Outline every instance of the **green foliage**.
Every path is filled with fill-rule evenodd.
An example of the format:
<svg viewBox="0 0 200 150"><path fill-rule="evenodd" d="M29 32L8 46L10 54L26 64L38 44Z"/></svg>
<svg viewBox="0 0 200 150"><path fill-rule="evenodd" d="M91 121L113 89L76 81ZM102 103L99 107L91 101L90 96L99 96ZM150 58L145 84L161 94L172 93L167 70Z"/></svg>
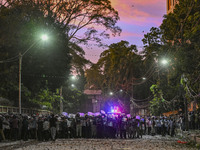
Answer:
<svg viewBox="0 0 200 150"><path fill-rule="evenodd" d="M40 90L40 91L31 102L32 102L39 105L42 109L44 107L51 111L56 112L60 109L53 107L54 105L54 103L58 102L60 100L60 96L56 94L51 92L49 89L44 89L46 90Z"/></svg>
<svg viewBox="0 0 200 150"><path fill-rule="evenodd" d="M162 92L167 102L169 107L166 107L165 111L178 110L181 108L183 111L184 105L182 96L185 96L188 101L193 100L188 92L185 82L181 78L182 74L186 74L188 79L187 84L195 93L199 93L200 84L199 79L200 61L200 44L199 40L200 36L200 24L199 20L200 18L199 11L200 1L188 0L181 0L175 9L174 12L164 16L163 22L159 28L152 28L149 33L145 35L143 41L145 45L144 56L144 60L148 66L148 64L154 64L155 59L159 61L161 57L167 57L170 61L169 65L166 67L159 66L159 73L158 78L153 77L153 80L157 82L159 81L159 88ZM154 96L153 104L155 104L155 108L160 106L159 95ZM160 114L160 109L153 109L152 112ZM176 99L173 98L176 97Z"/></svg>
<svg viewBox="0 0 200 150"><path fill-rule="evenodd" d="M55 23L54 19L48 16L44 16L44 12L41 11L37 6L26 3L13 3L9 7L5 7L1 6L0 21L0 26L2 30L0 32L0 40L1 38L0 47L0 56L2 60L18 55L20 52L26 54L23 58L22 65L22 79L23 85L35 94L42 88L46 88L46 86L53 90L60 87L63 81L67 79L67 75L69 74L70 66L70 57L64 32L62 30L61 24ZM13 68L9 74L15 74L15 78L11 78L11 82L16 82L18 74L17 75L17 71L18 62L14 62L9 65L5 63L1 64L2 68L2 71L6 72L7 66ZM42 33L47 33L51 40L47 43L43 43L40 39ZM56 76L57 79L53 78L46 78L50 76ZM7 79L5 79L1 82L3 82ZM30 49L30 51L25 52ZM17 60L17 57L14 58ZM55 38L51 38L54 36ZM45 79L43 76L45 75Z"/></svg>
<svg viewBox="0 0 200 150"><path fill-rule="evenodd" d="M104 87L105 87L109 88L105 91L114 90L116 90L122 88L127 90L127 89L131 87L130 82L134 77L138 77L139 75L140 66L142 63L141 56L136 54L137 49L135 45L130 45L129 47L129 43L126 41L120 41L122 42L115 43L110 45L108 49L102 53L100 58L97 64L99 68L103 68L102 74L104 75L104 82L103 80Z"/></svg>
<svg viewBox="0 0 200 150"><path fill-rule="evenodd" d="M63 1L63 0L56 0L56 4L54 0L43 1L45 0L20 0L20 2L20 3L38 7L39 9L43 11L45 15L52 17L57 21L55 22L59 21L61 25L62 23L62 29L66 32L68 41L72 41L77 43L81 43L88 44L88 41L94 41L102 45L102 42L101 42L103 38L108 38L110 37L110 33L114 35L119 35L121 31L121 30L116 24L119 19L118 13L112 6L110 0L100 0L102 1L94 0L73 0L75 1L67 0ZM19 0L9 0L7 5L11 5L14 3L18 3L19 5ZM96 30L96 26L100 26L104 29L100 33ZM79 32L81 29L83 34Z"/></svg>
<svg viewBox="0 0 200 150"><path fill-rule="evenodd" d="M89 60L85 59L84 54L85 56L85 53L83 49L79 46L77 44L69 42L71 43L69 43L70 53L72 57L71 63L72 65L72 69L78 74L82 76L83 76L86 68L86 65L90 65L92 63Z"/></svg>
<svg viewBox="0 0 200 150"><path fill-rule="evenodd" d="M68 87L64 87L63 90L63 101L64 111L70 113L85 112L89 110L85 110L86 100L87 102L87 97L84 93L77 89L76 88L72 89Z"/></svg>
<svg viewBox="0 0 200 150"><path fill-rule="evenodd" d="M55 3L51 0L47 1L39 0L8 0L6 2L1 0L0 13L0 60L5 60L14 56L10 64L5 63L1 64L0 69L2 73L0 76L2 80L0 81L1 87L0 95L17 102L18 96L18 68L17 55L21 52L22 54L28 50L22 61L22 81L24 89L23 92L22 99L26 99L28 103L32 99L37 104L45 103L51 109L53 104L42 100L46 99L52 101L51 96L60 86L65 84L69 75L71 68L75 70L80 76L79 89L82 91L85 83L84 72L86 65L91 63L83 57L85 54L82 48L77 45L81 43L86 44L90 41L94 41L102 45L101 39L110 37L107 31L115 35L120 34L121 30L116 24L119 19L118 12L111 6L111 2L108 0L99 1L95 0L87 1L83 0L71 1L64 1L60 0ZM41 33L47 33L49 37L49 41L45 43L39 40ZM49 97L36 97L43 101L39 102L37 101L35 95L45 95L44 91L48 89L49 93ZM105 30L100 33L95 29L97 25L103 27ZM78 30L82 30L83 35L77 34Z"/></svg>
<svg viewBox="0 0 200 150"><path fill-rule="evenodd" d="M120 42L111 44L108 49L101 53L99 61L86 71L87 83L88 83L86 86L88 89L101 90L107 95L110 91L114 92L115 99L114 97L115 102L118 98L121 99L126 106L123 108L127 107L129 110L130 101L130 97L133 95L135 99L143 99L149 97L151 93L150 92L149 87L150 83L145 83L142 78L148 68L144 64L142 55L137 54L138 51L136 45L131 45L126 41L122 41ZM123 90L122 94L118 94L121 88Z"/></svg>
<svg viewBox="0 0 200 150"><path fill-rule="evenodd" d="M160 89L158 85L154 84L156 85L152 85L150 88L150 89L153 94L153 98L150 102L150 110L152 114L152 115L156 115L156 116L161 114L165 112L166 111L164 107L165 103L165 99L163 97L163 93L161 89Z"/></svg>
<svg viewBox="0 0 200 150"><path fill-rule="evenodd" d="M86 89L90 89L97 90L101 89L103 85L102 86L103 80L103 76L102 71L98 65L97 64L93 64L90 68L86 70L86 78L87 84L85 86Z"/></svg>

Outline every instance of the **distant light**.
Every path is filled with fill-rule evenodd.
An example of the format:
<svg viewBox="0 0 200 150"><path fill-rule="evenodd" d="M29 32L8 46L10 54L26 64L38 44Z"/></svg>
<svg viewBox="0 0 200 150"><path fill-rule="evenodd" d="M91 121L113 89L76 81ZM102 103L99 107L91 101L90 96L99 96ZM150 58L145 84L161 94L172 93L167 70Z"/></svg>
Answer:
<svg viewBox="0 0 200 150"><path fill-rule="evenodd" d="M75 87L75 85L73 84L70 85L73 87Z"/></svg>
<svg viewBox="0 0 200 150"><path fill-rule="evenodd" d="M76 77L74 74L71 78L72 78L73 81L74 79L75 81Z"/></svg>
<svg viewBox="0 0 200 150"><path fill-rule="evenodd" d="M168 64L168 61L165 59L164 59L160 62L164 65Z"/></svg>
<svg viewBox="0 0 200 150"><path fill-rule="evenodd" d="M48 40L48 36L46 35L42 35L41 39L44 41Z"/></svg>
<svg viewBox="0 0 200 150"><path fill-rule="evenodd" d="M146 78L144 77L141 79L146 80Z"/></svg>
<svg viewBox="0 0 200 150"><path fill-rule="evenodd" d="M113 95L113 92L108 93L111 95Z"/></svg>
<svg viewBox="0 0 200 150"><path fill-rule="evenodd" d="M120 92L123 92L122 88L121 90L120 88Z"/></svg>
<svg viewBox="0 0 200 150"><path fill-rule="evenodd" d="M120 111L118 106L114 106L114 110L112 106L111 108L111 113L121 113L121 111Z"/></svg>

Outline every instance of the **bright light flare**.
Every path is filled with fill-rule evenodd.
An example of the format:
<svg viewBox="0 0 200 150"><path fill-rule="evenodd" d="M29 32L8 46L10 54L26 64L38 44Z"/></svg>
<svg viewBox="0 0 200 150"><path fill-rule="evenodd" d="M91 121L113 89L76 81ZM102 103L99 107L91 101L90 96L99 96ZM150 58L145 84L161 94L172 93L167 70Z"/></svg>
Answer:
<svg viewBox="0 0 200 150"><path fill-rule="evenodd" d="M41 38L43 41L47 41L48 40L48 36L45 34L41 36Z"/></svg>
<svg viewBox="0 0 200 150"><path fill-rule="evenodd" d="M112 107L111 109L111 113L121 113L121 111L120 111L118 106L114 106L114 110Z"/></svg>
<svg viewBox="0 0 200 150"><path fill-rule="evenodd" d="M168 63L169 62L165 59L164 59L160 62L164 65L167 65Z"/></svg>
<svg viewBox="0 0 200 150"><path fill-rule="evenodd" d="M73 80L77 79L75 78L77 77L73 75L71 78Z"/></svg>

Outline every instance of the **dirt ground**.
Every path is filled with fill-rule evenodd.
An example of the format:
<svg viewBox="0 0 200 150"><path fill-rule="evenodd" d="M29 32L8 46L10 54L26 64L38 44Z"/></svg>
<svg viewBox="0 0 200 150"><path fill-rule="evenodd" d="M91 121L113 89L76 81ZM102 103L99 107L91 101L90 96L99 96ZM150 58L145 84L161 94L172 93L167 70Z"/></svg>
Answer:
<svg viewBox="0 0 200 150"><path fill-rule="evenodd" d="M190 150L196 149L186 146L185 144L181 144L177 142L179 140L176 138L172 138L168 136L167 137L157 136L143 136L143 138L139 139L57 139L56 141L40 142L27 145L21 145L21 146L17 148L13 148L13 149L22 150L187 150L192 149Z"/></svg>

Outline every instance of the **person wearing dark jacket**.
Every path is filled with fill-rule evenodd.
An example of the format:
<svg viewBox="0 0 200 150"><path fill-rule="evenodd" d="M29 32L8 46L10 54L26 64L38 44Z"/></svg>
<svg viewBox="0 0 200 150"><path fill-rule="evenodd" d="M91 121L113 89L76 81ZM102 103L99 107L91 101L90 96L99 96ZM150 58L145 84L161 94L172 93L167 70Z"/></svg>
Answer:
<svg viewBox="0 0 200 150"><path fill-rule="evenodd" d="M27 116L26 115L23 119L22 124L22 137L24 141L27 141L28 139L28 126L29 124Z"/></svg>
<svg viewBox="0 0 200 150"><path fill-rule="evenodd" d="M0 133L1 135L0 142L2 137L3 140L5 140L5 138L3 130L3 118L0 114Z"/></svg>
<svg viewBox="0 0 200 150"><path fill-rule="evenodd" d="M43 120L41 116L39 116L37 124L38 124L37 136L39 141L43 141L44 136L43 136L42 132L43 134Z"/></svg>
<svg viewBox="0 0 200 150"><path fill-rule="evenodd" d="M50 120L49 119L50 124L50 128L51 136L52 140L55 141L56 133L56 124L57 118L55 118L54 114L52 114Z"/></svg>
<svg viewBox="0 0 200 150"><path fill-rule="evenodd" d="M16 141L18 138L18 131L19 127L18 123L19 125L19 121L17 117L17 116L14 115L12 121L11 120L12 127L11 125L12 129L11 130L12 134L11 135L12 139Z"/></svg>

